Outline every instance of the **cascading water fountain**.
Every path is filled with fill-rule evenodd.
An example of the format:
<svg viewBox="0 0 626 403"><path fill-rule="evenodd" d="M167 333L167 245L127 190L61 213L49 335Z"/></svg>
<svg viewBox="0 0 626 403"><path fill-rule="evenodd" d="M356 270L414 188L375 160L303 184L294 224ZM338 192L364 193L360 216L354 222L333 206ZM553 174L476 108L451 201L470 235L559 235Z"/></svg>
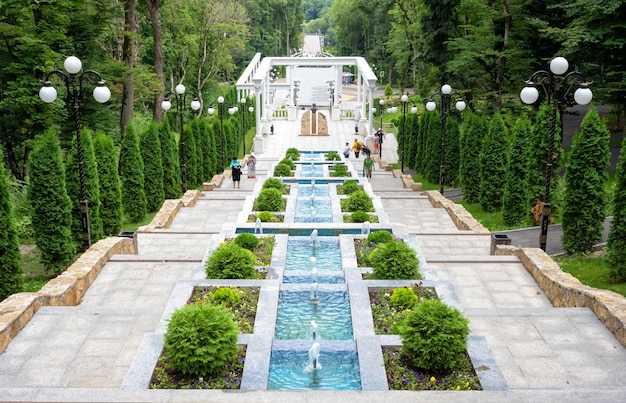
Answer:
<svg viewBox="0 0 626 403"><path fill-rule="evenodd" d="M323 368L319 362L320 350L320 345L318 342L314 342L308 352L309 359L308 364L305 368L305 372L309 372L317 370L321 370Z"/></svg>

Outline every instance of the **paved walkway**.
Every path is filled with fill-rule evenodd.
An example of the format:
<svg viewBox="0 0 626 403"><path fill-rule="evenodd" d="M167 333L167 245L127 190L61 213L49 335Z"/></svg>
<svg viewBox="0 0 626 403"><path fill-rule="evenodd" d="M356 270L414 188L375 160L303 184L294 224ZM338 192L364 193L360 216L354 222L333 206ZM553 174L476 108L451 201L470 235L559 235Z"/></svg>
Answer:
<svg viewBox="0 0 626 403"><path fill-rule="evenodd" d="M296 136L298 122L274 121L275 135L266 136L265 153L258 155L257 180L242 179L241 189L233 190L228 182L215 191L203 193L195 208L182 208L170 229L148 234L138 233L139 255L116 255L106 266L77 307L43 307L0 356L0 401L80 401L159 402L177 401L254 402L320 402L324 401L395 402L424 399L439 401L623 401L626 393L626 351L587 308L554 308L515 256L489 256L490 237L457 230L446 213L431 206L425 196L402 188L401 182L388 172L376 170L370 182L375 195L379 197L395 231L411 234L419 243L422 269L428 278L449 281L458 297L458 304L469 319L472 333L485 338L507 385L506 390L469 392L313 391L287 392L257 391L230 392L218 391L131 390L121 388L133 361L142 358L138 350L145 337L156 332L177 281L202 277L201 261L220 239L220 233L241 220L240 214L253 188L290 146L305 150L342 150L345 142L354 140L353 122L330 122L331 136L315 137ZM394 138L386 142L387 161L396 161ZM362 160L351 157L351 161L360 172Z"/></svg>

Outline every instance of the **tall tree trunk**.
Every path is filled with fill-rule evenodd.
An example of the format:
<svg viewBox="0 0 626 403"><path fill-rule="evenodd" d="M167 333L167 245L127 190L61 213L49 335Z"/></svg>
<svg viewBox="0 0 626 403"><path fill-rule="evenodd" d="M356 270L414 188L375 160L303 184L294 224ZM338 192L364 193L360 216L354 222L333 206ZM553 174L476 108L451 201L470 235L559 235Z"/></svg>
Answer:
<svg viewBox="0 0 626 403"><path fill-rule="evenodd" d="M136 57L135 42L138 31L138 27L135 8L136 4L136 0L127 0L125 4L125 26L123 48L123 60L127 70L127 73L124 79L122 102L122 108L120 122L120 134L122 139L124 135L125 129L132 117L133 111L133 103L135 90L133 70L135 66Z"/></svg>
<svg viewBox="0 0 626 403"><path fill-rule="evenodd" d="M158 78L160 87L164 89L163 56L163 31L159 16L160 0L145 0L146 6L148 7L150 19L153 31L154 53L154 71ZM164 98L164 91L159 91L156 96L153 114L154 121L158 122L162 121L163 115L163 111L160 106Z"/></svg>

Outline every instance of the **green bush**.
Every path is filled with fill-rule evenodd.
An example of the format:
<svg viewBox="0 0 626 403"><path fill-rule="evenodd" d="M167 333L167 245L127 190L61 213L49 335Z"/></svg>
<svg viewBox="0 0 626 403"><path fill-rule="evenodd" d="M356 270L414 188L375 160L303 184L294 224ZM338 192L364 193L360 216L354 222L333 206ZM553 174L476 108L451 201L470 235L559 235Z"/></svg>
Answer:
<svg viewBox="0 0 626 403"><path fill-rule="evenodd" d="M289 170L294 170L296 169L296 165L291 159L287 158L283 159L277 164L282 164L286 165L291 169Z"/></svg>
<svg viewBox="0 0 626 403"><path fill-rule="evenodd" d="M384 231L379 231L371 232L368 236L367 240L376 244L386 243L389 242L393 242L394 240L393 236L390 232L386 231L382 230Z"/></svg>
<svg viewBox="0 0 626 403"><path fill-rule="evenodd" d="M252 251L259 246L259 240L254 234L248 233L241 233L236 237L234 242L239 246L245 249Z"/></svg>
<svg viewBox="0 0 626 403"><path fill-rule="evenodd" d="M373 273L376 279L421 279L418 269L419 261L414 250L403 242L390 242L378 245L370 254L368 258L373 268Z"/></svg>
<svg viewBox="0 0 626 403"><path fill-rule="evenodd" d="M271 212L267 211L262 211L257 214L257 218L261 220L263 222L272 222L273 220L273 215Z"/></svg>
<svg viewBox="0 0 626 403"><path fill-rule="evenodd" d="M339 161L341 160L341 156L335 151L331 151L326 154L325 159L328 161Z"/></svg>
<svg viewBox="0 0 626 403"><path fill-rule="evenodd" d="M440 373L448 371L456 367L461 361L466 348L466 344L469 331L468 320L456 309L450 307L438 300L426 300L419 304L407 317L398 328L398 333L403 343L403 351L411 356L413 363L419 368Z"/></svg>
<svg viewBox="0 0 626 403"><path fill-rule="evenodd" d="M351 219L353 223L363 223L367 221L369 221L369 214L363 211L356 211L351 214Z"/></svg>
<svg viewBox="0 0 626 403"><path fill-rule="evenodd" d="M337 164L333 166L333 170L331 171L330 176L335 177L341 177L348 176L348 173L346 165L342 164Z"/></svg>
<svg viewBox="0 0 626 403"><path fill-rule="evenodd" d="M282 163L278 163L274 169L274 176L282 177L286 177L291 176L291 170L290 166L287 165Z"/></svg>
<svg viewBox="0 0 626 403"><path fill-rule="evenodd" d="M289 159L292 161L294 161L299 160L300 156L300 154L297 148L291 147L292 148L288 148L285 155L285 158Z"/></svg>
<svg viewBox="0 0 626 403"><path fill-rule="evenodd" d="M282 198L282 192L276 189L270 188L265 188L267 189L262 189L258 196L256 201L256 205L255 209L258 211L282 211L283 207Z"/></svg>
<svg viewBox="0 0 626 403"><path fill-rule="evenodd" d="M234 243L228 243L219 247L212 253L207 262L206 267L206 272L207 278L216 279L247 279L254 278L255 272L254 265L257 257L250 251L241 247Z"/></svg>
<svg viewBox="0 0 626 403"><path fill-rule="evenodd" d="M369 195L364 191L359 190L350 194L347 199L341 201L343 211L361 211L370 212L374 210L373 203Z"/></svg>
<svg viewBox="0 0 626 403"><path fill-rule="evenodd" d="M405 287L401 288L398 288L394 290L390 298L390 305L398 310L412 309L418 301L418 297L411 288Z"/></svg>
<svg viewBox="0 0 626 403"><path fill-rule="evenodd" d="M346 180L343 184L343 192L346 196L347 195L351 194L359 190L359 187L356 181L352 180Z"/></svg>
<svg viewBox="0 0 626 403"><path fill-rule="evenodd" d="M187 376L196 377L208 377L219 372L231 361L235 358L237 350L238 329L230 313L222 307L206 304L193 305L189 304L179 309L172 314L164 339L164 348L170 365L176 370Z"/></svg>
<svg viewBox="0 0 626 403"><path fill-rule="evenodd" d="M266 179L262 186L262 189L271 188L277 189L281 191L282 194L284 191L285 186L283 182L280 179L276 178L269 178L267 179Z"/></svg>
<svg viewBox="0 0 626 403"><path fill-rule="evenodd" d="M233 289L228 287L223 287L216 290L213 294L211 298L211 302L215 304L230 303L236 304L240 302L241 298L239 294Z"/></svg>

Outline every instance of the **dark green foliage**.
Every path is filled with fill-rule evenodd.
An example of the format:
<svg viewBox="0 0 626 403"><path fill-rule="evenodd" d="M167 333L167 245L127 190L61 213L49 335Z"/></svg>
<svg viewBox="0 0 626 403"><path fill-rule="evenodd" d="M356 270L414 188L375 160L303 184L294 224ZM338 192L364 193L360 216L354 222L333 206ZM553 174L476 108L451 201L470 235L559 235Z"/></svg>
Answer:
<svg viewBox="0 0 626 403"><path fill-rule="evenodd" d="M596 109L592 107L582 121L581 130L574 139L565 177L565 189L562 220L563 232L562 241L564 249L569 253L580 252L589 252L595 244L601 241L604 226L605 214L607 202L604 187L608 175L606 170L609 165L610 152L609 148L610 134L605 125L601 120Z"/></svg>
<svg viewBox="0 0 626 403"><path fill-rule="evenodd" d="M231 313L222 307L209 304L203 303L195 305L190 304L184 306L173 313L168 324L167 331L164 337L164 348L168 358L168 363L175 369L187 376L200 377L206 377L216 374L226 366L235 356L237 349L238 330Z"/></svg>
<svg viewBox="0 0 626 403"><path fill-rule="evenodd" d="M282 163L278 163L274 169L274 176L282 177L286 177L291 176L291 170L289 166L285 164Z"/></svg>
<svg viewBox="0 0 626 403"><path fill-rule="evenodd" d="M257 214L257 218L263 222L272 222L274 217L272 213L268 211L262 211Z"/></svg>
<svg viewBox="0 0 626 403"><path fill-rule="evenodd" d="M412 289L407 287L399 288L394 290L390 298L390 305L398 310L412 309L415 306L419 299L415 293Z"/></svg>
<svg viewBox="0 0 626 403"><path fill-rule="evenodd" d="M164 197L167 199L176 199L182 195L180 164L178 156L178 147L170 128L169 121L166 116L159 127L159 136L161 147L161 152L163 172L163 181Z"/></svg>
<svg viewBox="0 0 626 403"><path fill-rule="evenodd" d="M420 132L420 126L419 117L415 114L410 114L407 118L407 124L408 136L406 140L407 144L406 143L405 165L409 167L415 167L416 161L418 150L418 144Z"/></svg>
<svg viewBox="0 0 626 403"><path fill-rule="evenodd" d="M421 155L422 160L421 165L421 172L431 183L439 183L441 156L441 136L442 138L441 124L438 113L434 112L425 112L424 139L424 146Z"/></svg>
<svg viewBox="0 0 626 403"><path fill-rule="evenodd" d="M618 280L626 281L626 149L625 144L623 141L621 154L617 170L617 181L615 191L613 197L613 218L607 241L607 265L609 266L611 275Z"/></svg>
<svg viewBox="0 0 626 403"><path fill-rule="evenodd" d="M259 240L254 234L248 233L241 233L236 237L234 242L239 246L245 249L252 251L259 246Z"/></svg>
<svg viewBox="0 0 626 403"><path fill-rule="evenodd" d="M350 194L347 199L341 201L342 209L344 211L359 211L370 212L374 211L373 203L371 197L364 191L359 190Z"/></svg>
<svg viewBox="0 0 626 403"><path fill-rule="evenodd" d="M89 223L91 239L92 244L96 242L104 237L103 226L100 211L101 202L97 166L93 146L91 130L83 129L81 132L81 144L83 152L83 164L86 195L88 201L89 213ZM82 198L80 181L78 152L76 138L72 137L72 149L66 161L66 183L67 193L72 203L72 232L77 251L81 249L83 245L82 217L81 212L80 202Z"/></svg>
<svg viewBox="0 0 626 403"><path fill-rule="evenodd" d="M289 158L285 158L280 161L279 160L279 164L283 164L288 166L290 170L295 170L296 168L296 166L294 162Z"/></svg>
<svg viewBox="0 0 626 403"><path fill-rule="evenodd" d="M218 138L219 134L219 130L216 130L216 126L207 122L206 125L206 134L208 143L207 152L205 159L207 163L209 171L209 175L208 178L212 178L215 174L219 173L220 159L217 149L216 142Z"/></svg>
<svg viewBox="0 0 626 403"><path fill-rule="evenodd" d="M256 211L283 211L283 205L282 192L277 189L271 188L265 188L267 189L262 189L257 198L255 208Z"/></svg>
<svg viewBox="0 0 626 403"><path fill-rule="evenodd" d="M187 187L189 190L198 186L197 179L197 164L196 145L192 129L190 125L186 125L184 129L184 136L181 135L179 147L181 165L183 161L186 166L187 178Z"/></svg>
<svg viewBox="0 0 626 403"><path fill-rule="evenodd" d="M459 183L460 146L459 122L453 117L449 117L446 121L446 131L445 162L445 166L444 185L449 186L453 186Z"/></svg>
<svg viewBox="0 0 626 403"><path fill-rule="evenodd" d="M213 176L211 159L213 158L211 151L210 138L212 135L211 131L211 127L205 119L198 119L199 125L199 131L200 135L199 142L200 147L199 147L202 158L201 170L202 174L202 182L210 180Z"/></svg>
<svg viewBox="0 0 626 403"><path fill-rule="evenodd" d="M102 221L103 231L105 236L116 236L119 232L121 228L122 218L121 190L120 181L117 170L118 168L116 150L112 139L101 132L96 134L94 141L94 149L97 162L98 175L100 186L100 199L101 203L100 214Z"/></svg>
<svg viewBox="0 0 626 403"><path fill-rule="evenodd" d="M414 364L419 368L440 373L444 373L456 367L461 360L466 349L467 338L469 333L469 321L457 310L446 305L438 299L422 301L407 317L401 324L398 332L403 344L402 348L411 358Z"/></svg>
<svg viewBox="0 0 626 403"><path fill-rule="evenodd" d="M148 212L154 212L159 210L165 198L164 194L163 177L164 175L161 154L161 146L157 124L152 122L142 136L140 146L142 159L144 162L144 186L146 198L146 208Z"/></svg>
<svg viewBox="0 0 626 403"><path fill-rule="evenodd" d="M202 146L202 138L203 136L201 131L200 120L198 119L192 119L190 125L191 129L194 140L195 148L195 159L196 167L195 171L196 175L194 182L197 186L201 185L205 181L204 162L204 152Z"/></svg>
<svg viewBox="0 0 626 403"><path fill-rule="evenodd" d="M276 178L269 178L264 181L264 182L262 186L263 189L270 188L278 189L281 193L282 194L284 190L285 186L283 182L280 179Z"/></svg>
<svg viewBox="0 0 626 403"><path fill-rule="evenodd" d="M343 194L348 195L359 190L359 186L355 180L345 180L343 184Z"/></svg>
<svg viewBox="0 0 626 403"><path fill-rule="evenodd" d="M480 156L480 188L479 201L484 211L491 212L498 211L502 206L503 191L504 189L508 147L507 140L507 130L503 118L498 112L492 117L487 135L483 140Z"/></svg>
<svg viewBox="0 0 626 403"><path fill-rule="evenodd" d="M234 243L227 243L220 246L212 253L207 262L206 267L206 272L207 278L214 279L247 279L254 278L255 272L254 265L256 258L254 254L250 251L241 247Z"/></svg>
<svg viewBox="0 0 626 403"><path fill-rule="evenodd" d="M550 138L550 132L552 124L552 106L548 103L544 103L539 109L532 127L532 131L530 143L530 149L534 151L530 154L529 163L528 185L529 208L534 207L538 200L544 200L545 184L546 164ZM552 178L551 185L556 187L556 181L560 167L562 161L560 157L562 143L560 133L560 118L558 112L557 113L554 127L555 131L555 139L552 156L553 161L552 170ZM556 204L551 201L551 211L556 211Z"/></svg>
<svg viewBox="0 0 626 403"><path fill-rule="evenodd" d="M212 124L212 127L214 135L214 144L216 160L215 163L215 169L218 174L223 172L225 167L222 164L222 159L224 160L223 163L225 164L233 157L226 154L226 150L222 147L224 142L223 132L220 125L219 120L215 119Z"/></svg>
<svg viewBox="0 0 626 403"><path fill-rule="evenodd" d="M10 201L9 186L4 166L4 157L0 146L0 301L13 294L21 291L22 283L22 260L20 251L18 234L14 217L12 205Z"/></svg>
<svg viewBox="0 0 626 403"><path fill-rule="evenodd" d="M387 242L378 245L370 254L368 258L373 268L373 274L376 279L420 279L421 277L418 269L419 261L414 250L403 242Z"/></svg>
<svg viewBox="0 0 626 403"><path fill-rule="evenodd" d="M297 148L291 147L292 148L288 148L285 155L285 158L295 161L299 160L300 156L300 154Z"/></svg>
<svg viewBox="0 0 626 403"><path fill-rule="evenodd" d="M341 159L341 158L340 154L335 151L331 151L327 153L325 157L326 161L340 161Z"/></svg>
<svg viewBox="0 0 626 403"><path fill-rule="evenodd" d="M330 176L335 177L342 177L349 176L348 173L347 168L345 164L335 164L332 171L330 172Z"/></svg>
<svg viewBox="0 0 626 403"><path fill-rule="evenodd" d="M371 243L379 244L389 242L393 242L394 240L393 236L390 232L382 230L381 231L377 231L373 232L370 233L367 238L368 242L373 242Z"/></svg>
<svg viewBox="0 0 626 403"><path fill-rule="evenodd" d="M211 298L211 302L215 304L231 303L236 304L240 302L241 298L239 294L233 289L228 287L223 287L216 290L213 294Z"/></svg>
<svg viewBox="0 0 626 403"><path fill-rule="evenodd" d="M351 214L351 219L353 223L363 223L367 221L369 221L369 214L363 211L356 211Z"/></svg>
<svg viewBox="0 0 626 403"><path fill-rule="evenodd" d="M526 181L528 174L529 143L531 128L530 120L524 119L518 119L515 124L513 132L513 144L509 154L505 177L505 185L503 197L503 207L502 214L505 223L512 226L522 224L529 215Z"/></svg>
<svg viewBox="0 0 626 403"><path fill-rule="evenodd" d="M461 129L460 172L461 185L463 189L463 199L469 203L479 203L480 187L480 155L482 142L487 133L488 129L486 119L482 116L471 113L466 113L466 117Z"/></svg>
<svg viewBox="0 0 626 403"><path fill-rule="evenodd" d="M135 123L131 122L127 127L121 143L121 150L120 157L122 192L122 204L124 213L130 222L136 223L141 221L146 216L146 198L144 188L144 164L140 153L139 142L137 134L138 129Z"/></svg>
<svg viewBox="0 0 626 403"><path fill-rule="evenodd" d="M76 251L71 232L72 219L71 212L71 202L67 194L65 182L65 170L61 158L61 152L58 138L54 130L49 130L42 137L38 138L29 157L29 171L28 196L31 206L31 217L37 245L41 252L41 261L47 270L57 274L63 271L72 260Z"/></svg>

